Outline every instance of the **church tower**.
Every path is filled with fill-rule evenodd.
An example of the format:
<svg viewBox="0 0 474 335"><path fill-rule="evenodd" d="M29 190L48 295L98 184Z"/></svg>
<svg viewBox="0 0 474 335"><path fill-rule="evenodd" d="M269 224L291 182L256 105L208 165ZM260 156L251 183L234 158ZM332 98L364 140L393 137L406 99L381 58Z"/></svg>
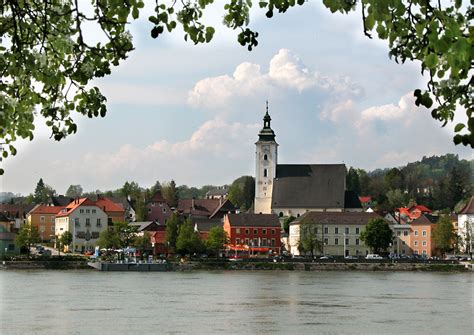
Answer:
<svg viewBox="0 0 474 335"><path fill-rule="evenodd" d="M268 112L268 100L266 103L266 113L263 119L264 125L258 134L259 138L256 143L256 167L255 190L254 212L258 214L259 213L267 214L271 213L271 206L273 185L273 181L276 175L277 157L277 149L278 145L275 140L275 134L270 125L271 118Z"/></svg>

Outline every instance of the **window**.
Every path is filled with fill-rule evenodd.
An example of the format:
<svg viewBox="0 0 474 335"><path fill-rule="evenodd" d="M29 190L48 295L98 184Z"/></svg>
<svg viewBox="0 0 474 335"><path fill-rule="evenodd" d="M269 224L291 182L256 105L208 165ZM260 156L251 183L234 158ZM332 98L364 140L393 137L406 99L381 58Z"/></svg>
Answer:
<svg viewBox="0 0 474 335"><path fill-rule="evenodd" d="M427 235L427 231L425 230L422 231L422 236L426 237Z"/></svg>
<svg viewBox="0 0 474 335"><path fill-rule="evenodd" d="M96 209L92 209L92 213L96 213Z"/></svg>
<svg viewBox="0 0 474 335"><path fill-rule="evenodd" d="M46 226L42 225L40 227L40 232L43 233L45 232L45 227Z"/></svg>
<svg viewBox="0 0 474 335"><path fill-rule="evenodd" d="M266 229L262 229L262 234L265 235L267 234L267 230Z"/></svg>
<svg viewBox="0 0 474 335"><path fill-rule="evenodd" d="M418 236L418 230L414 230L414 236Z"/></svg>
<svg viewBox="0 0 474 335"><path fill-rule="evenodd" d="M427 241L422 241L422 246L427 246Z"/></svg>
<svg viewBox="0 0 474 335"><path fill-rule="evenodd" d="M414 241L414 246L418 246L418 241Z"/></svg>
<svg viewBox="0 0 474 335"><path fill-rule="evenodd" d="M240 238L236 238L236 244L240 244Z"/></svg>
<svg viewBox="0 0 474 335"><path fill-rule="evenodd" d="M258 229L253 229L253 234L256 235L258 234Z"/></svg>
<svg viewBox="0 0 474 335"><path fill-rule="evenodd" d="M358 234L360 233L360 228L358 227L357 226L355 231L357 235Z"/></svg>
<svg viewBox="0 0 474 335"><path fill-rule="evenodd" d="M408 231L406 230L404 230L403 233L404 236L408 236Z"/></svg>
<svg viewBox="0 0 474 335"><path fill-rule="evenodd" d="M264 238L262 240L262 246L267 246L267 240L268 239Z"/></svg>
<svg viewBox="0 0 474 335"><path fill-rule="evenodd" d="M101 219L99 218L97 218L96 226L99 227L101 227Z"/></svg>
<svg viewBox="0 0 474 335"><path fill-rule="evenodd" d="M90 209L86 209L86 213L90 213Z"/></svg>
<svg viewBox="0 0 474 335"><path fill-rule="evenodd" d="M90 218L86 218L86 226L90 226Z"/></svg>
<svg viewBox="0 0 474 335"><path fill-rule="evenodd" d="M40 216L40 222L44 222L45 221L45 217L44 216Z"/></svg>
<svg viewBox="0 0 474 335"><path fill-rule="evenodd" d="M264 160L267 160L268 158L267 154L264 155Z"/></svg>
<svg viewBox="0 0 474 335"><path fill-rule="evenodd" d="M275 245L275 239L272 238L271 241L271 246L274 247Z"/></svg>
<svg viewBox="0 0 474 335"><path fill-rule="evenodd" d="M55 217L53 216L50 217L50 222L53 223L55 222Z"/></svg>
<svg viewBox="0 0 474 335"><path fill-rule="evenodd" d="M80 219L79 218L75 218L74 220L75 222L75 226L78 227L80 226Z"/></svg>
<svg viewBox="0 0 474 335"><path fill-rule="evenodd" d="M151 213L152 211L151 207L150 209L149 207L148 212Z"/></svg>
<svg viewBox="0 0 474 335"><path fill-rule="evenodd" d="M401 231L397 231L397 236L401 236Z"/></svg>
<svg viewBox="0 0 474 335"><path fill-rule="evenodd" d="M236 234L240 234L240 228L236 228Z"/></svg>
<svg viewBox="0 0 474 335"><path fill-rule="evenodd" d="M324 227L324 233L327 234L328 234L328 227Z"/></svg>
<svg viewBox="0 0 474 335"><path fill-rule="evenodd" d="M339 234L339 230L338 227L335 227L334 232L335 234Z"/></svg>
<svg viewBox="0 0 474 335"><path fill-rule="evenodd" d="M319 230L318 227L315 227L315 234L319 234Z"/></svg>
<svg viewBox="0 0 474 335"><path fill-rule="evenodd" d="M163 213L166 213L166 208L164 208L162 209Z"/></svg>
<svg viewBox="0 0 474 335"><path fill-rule="evenodd" d="M276 230L274 229L272 229L271 232L272 235L275 235L276 234Z"/></svg>
<svg viewBox="0 0 474 335"><path fill-rule="evenodd" d="M324 240L324 244L327 245L328 243L328 238L325 238Z"/></svg>
<svg viewBox="0 0 474 335"><path fill-rule="evenodd" d="M51 231L54 232L55 231L55 227L53 226L51 226Z"/></svg>
<svg viewBox="0 0 474 335"><path fill-rule="evenodd" d="M345 242L346 246L349 245L349 239L345 239Z"/></svg>
<svg viewBox="0 0 474 335"><path fill-rule="evenodd" d="M360 244L360 240L358 239L356 239L355 244L358 245Z"/></svg>
<svg viewBox="0 0 474 335"><path fill-rule="evenodd" d="M258 241L257 238L254 238L253 241L253 246L257 246L258 245Z"/></svg>
<svg viewBox="0 0 474 335"><path fill-rule="evenodd" d="M419 255L418 250L414 250L414 255L418 255L418 253Z"/></svg>
<svg viewBox="0 0 474 335"><path fill-rule="evenodd" d="M151 206L154 207L155 206L155 202L151 202Z"/></svg>
<svg viewBox="0 0 474 335"><path fill-rule="evenodd" d="M249 229L245 229L245 234L248 235L249 233Z"/></svg>
<svg viewBox="0 0 474 335"><path fill-rule="evenodd" d="M349 227L345 227L345 234L349 234Z"/></svg>
<svg viewBox="0 0 474 335"><path fill-rule="evenodd" d="M335 243L333 244L338 245L339 240L337 239L339 238L335 238Z"/></svg>
<svg viewBox="0 0 474 335"><path fill-rule="evenodd" d="M248 245L249 245L249 238L245 238L245 244Z"/></svg>
<svg viewBox="0 0 474 335"><path fill-rule="evenodd" d="M267 177L268 174L267 169L264 169L264 177Z"/></svg>
<svg viewBox="0 0 474 335"><path fill-rule="evenodd" d="M427 250L423 250L422 252L423 256L426 256L427 254Z"/></svg>
<svg viewBox="0 0 474 335"><path fill-rule="evenodd" d="M402 241L402 245L406 245L406 242L404 241Z"/></svg>
<svg viewBox="0 0 474 335"><path fill-rule="evenodd" d="M80 209L80 213L84 213L84 209Z"/></svg>

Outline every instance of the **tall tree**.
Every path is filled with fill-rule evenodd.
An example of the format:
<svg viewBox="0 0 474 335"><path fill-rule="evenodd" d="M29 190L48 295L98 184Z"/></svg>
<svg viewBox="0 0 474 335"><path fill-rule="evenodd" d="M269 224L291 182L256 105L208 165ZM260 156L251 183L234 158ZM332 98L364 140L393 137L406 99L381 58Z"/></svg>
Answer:
<svg viewBox="0 0 474 335"><path fill-rule="evenodd" d="M138 235L134 238L133 242L133 246L135 247L143 253L148 251L150 250L152 246L151 244L151 240L149 232L145 231L142 235Z"/></svg>
<svg viewBox="0 0 474 335"><path fill-rule="evenodd" d="M107 249L112 249L121 247L121 243L120 239L115 231L113 230L106 229L100 233L99 238L97 242L97 245L101 248Z"/></svg>
<svg viewBox="0 0 474 335"><path fill-rule="evenodd" d="M393 238L393 233L389 226L385 220L381 218L374 218L369 221L365 228L360 235L361 240L376 253L387 249L392 242Z"/></svg>
<svg viewBox="0 0 474 335"><path fill-rule="evenodd" d="M115 222L114 225L113 230L116 235L117 235L118 239L120 242L120 247L124 248L132 246L133 242L137 235L138 231L138 230L137 226L130 225L126 222Z"/></svg>
<svg viewBox="0 0 474 335"><path fill-rule="evenodd" d="M58 252L60 256L60 251L61 247L69 247L69 246L73 241L73 236L71 232L67 231L65 231L61 236L59 239L58 243L59 245Z"/></svg>
<svg viewBox="0 0 474 335"><path fill-rule="evenodd" d="M248 210L252 205L254 200L255 194L255 179L251 176L241 176L233 181L229 189L228 199L237 207L243 210Z"/></svg>
<svg viewBox="0 0 474 335"><path fill-rule="evenodd" d="M25 248L27 251L28 259L30 256L30 250L33 245L37 243L41 242L41 238L37 228L31 224L27 223L22 226L19 231L16 235L14 240L15 244L21 248Z"/></svg>
<svg viewBox="0 0 474 335"><path fill-rule="evenodd" d="M452 250L455 242L456 236L453 226L448 216L444 216L437 223L432 235L435 246L443 255L448 251Z"/></svg>
<svg viewBox="0 0 474 335"><path fill-rule="evenodd" d="M355 192L357 195L361 195L361 188L359 178L359 174L358 174L356 169L352 167L350 167L347 173L346 178L346 186L347 190Z"/></svg>
<svg viewBox="0 0 474 335"><path fill-rule="evenodd" d="M80 186L82 185L70 185L66 192L66 197L75 198L80 198L83 192L83 188Z"/></svg>
<svg viewBox="0 0 474 335"><path fill-rule="evenodd" d="M41 203L46 201L47 200L45 197L46 192L46 188L44 182L42 178L41 177L37 184L34 193L34 199L36 203Z"/></svg>
<svg viewBox="0 0 474 335"><path fill-rule="evenodd" d="M399 208L406 204L406 197L404 193L399 189L394 189L396 190L389 190L387 193L387 201L389 205L389 211L393 213L396 208Z"/></svg>
<svg viewBox="0 0 474 335"><path fill-rule="evenodd" d="M451 170L449 174L448 180L447 195L448 200L450 209L454 209L455 205L464 198L465 194L465 187L467 186L464 182L464 180L455 165Z"/></svg>
<svg viewBox="0 0 474 335"><path fill-rule="evenodd" d="M322 252L323 243L317 237L315 231L316 225L306 222L302 222L300 230L300 239L298 243L298 247L299 251L305 254L310 253L312 259L316 251Z"/></svg>
<svg viewBox="0 0 474 335"><path fill-rule="evenodd" d="M397 189L402 190L404 187L404 177L402 172L397 168L392 168L385 174L384 179L388 189L391 190L395 190Z"/></svg>
<svg viewBox="0 0 474 335"><path fill-rule="evenodd" d="M170 207L172 207L176 208L178 205L179 197L179 193L174 180L170 180L172 181L162 186L162 194L164 198Z"/></svg>
<svg viewBox="0 0 474 335"><path fill-rule="evenodd" d="M194 226L192 221L189 217L179 228L178 236L176 242L176 249L178 253L185 254L193 254L202 251L203 245L198 232L194 231Z"/></svg>
<svg viewBox="0 0 474 335"><path fill-rule="evenodd" d="M166 223L166 240L170 247L174 249L175 247L176 249L176 244L178 233L179 224L179 220L176 214L174 213L173 213Z"/></svg>
<svg viewBox="0 0 474 335"><path fill-rule="evenodd" d="M216 226L210 229L206 243L207 248L219 258L220 255L219 252L228 242L229 239L226 231L221 227Z"/></svg>

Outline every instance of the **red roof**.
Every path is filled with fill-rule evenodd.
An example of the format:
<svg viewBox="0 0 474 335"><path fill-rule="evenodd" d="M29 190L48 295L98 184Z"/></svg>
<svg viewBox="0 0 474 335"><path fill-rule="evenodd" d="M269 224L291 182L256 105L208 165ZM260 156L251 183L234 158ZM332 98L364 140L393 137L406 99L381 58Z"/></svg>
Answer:
<svg viewBox="0 0 474 335"><path fill-rule="evenodd" d="M82 205L85 206L97 206L95 202L87 198L82 198L80 199L76 199L69 204L65 207L58 213L55 215L58 217L66 216L70 215L73 211Z"/></svg>
<svg viewBox="0 0 474 335"><path fill-rule="evenodd" d="M359 200L361 203L365 203L370 202L372 201L371 196L359 196Z"/></svg>
<svg viewBox="0 0 474 335"><path fill-rule="evenodd" d="M50 214L52 215L57 214L65 207L63 206L52 206L40 205L36 207L28 214Z"/></svg>
<svg viewBox="0 0 474 335"><path fill-rule="evenodd" d="M123 207L115 203L109 199L105 197L100 196L98 199L95 203L97 206L101 208L104 212L108 213L113 212L117 212L124 213L124 211Z"/></svg>
<svg viewBox="0 0 474 335"><path fill-rule="evenodd" d="M419 211L424 212L431 213L432 211L426 207L422 205L416 205L409 208L409 210L410 212L416 209L421 210Z"/></svg>

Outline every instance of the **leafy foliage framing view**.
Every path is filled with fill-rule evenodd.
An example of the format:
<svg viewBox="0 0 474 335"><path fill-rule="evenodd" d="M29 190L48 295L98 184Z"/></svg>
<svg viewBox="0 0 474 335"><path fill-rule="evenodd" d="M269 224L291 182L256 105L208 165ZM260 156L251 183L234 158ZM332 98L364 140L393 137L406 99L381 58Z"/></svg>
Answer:
<svg viewBox="0 0 474 335"><path fill-rule="evenodd" d="M91 80L111 74L111 69L125 59L134 48L131 35L126 29L128 24L139 17L145 1L137 0L92 0L92 4L76 0L0 0L0 109L2 113L0 120L0 136L4 145L3 158L17 154L13 143L19 138L33 140L34 117L42 115L51 131L51 137L58 141L77 131L77 126L72 116L74 111L90 118L106 115L106 98L97 87L91 87ZM361 12L364 34L370 38L375 34L380 38L389 42L389 56L402 63L408 60L421 62L421 72L429 75L427 89L415 89L416 104L431 108L431 116L445 124L453 120L457 107L467 113L467 122L455 125L454 143L474 147L473 88L473 27L469 24L473 17L473 5L463 5L461 0L452 1L448 6L437 1L419 0L393 0L389 1L367 0L323 0L324 5L332 12L348 13L357 9ZM155 0L155 15L149 17L152 38L156 38L181 26L184 32L184 38L196 44L211 42L216 28L202 24L206 7L215 0L161 1ZM258 45L258 33L250 28L250 10L254 2L250 0L227 0L223 7L223 25L238 32L236 40L250 51ZM304 0L269 0L257 2L269 19L276 13L284 13L293 6L306 4Z"/></svg>

